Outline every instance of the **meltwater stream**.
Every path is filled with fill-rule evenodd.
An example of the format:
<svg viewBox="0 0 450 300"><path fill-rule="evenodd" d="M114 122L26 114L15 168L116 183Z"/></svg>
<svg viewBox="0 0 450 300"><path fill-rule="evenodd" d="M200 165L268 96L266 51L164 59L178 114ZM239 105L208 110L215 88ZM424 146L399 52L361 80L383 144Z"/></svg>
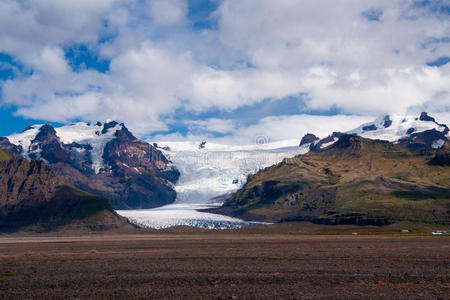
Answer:
<svg viewBox="0 0 450 300"><path fill-rule="evenodd" d="M180 179L175 187L177 198L174 204L152 209L128 210L116 211L121 215L127 218L133 223L141 227L161 229L175 226L189 226L213 229L227 229L253 225L262 223L250 222L227 216L197 211L201 209L220 207L226 198L221 196L230 194L238 189L244 184L249 174L255 173L261 169L280 162L285 158L308 152L306 148L298 146L298 140L268 144L249 146L230 146L206 143L205 147L200 149L198 143L188 142L180 142L158 143L168 147L172 150L163 152L173 163L180 172Z"/></svg>

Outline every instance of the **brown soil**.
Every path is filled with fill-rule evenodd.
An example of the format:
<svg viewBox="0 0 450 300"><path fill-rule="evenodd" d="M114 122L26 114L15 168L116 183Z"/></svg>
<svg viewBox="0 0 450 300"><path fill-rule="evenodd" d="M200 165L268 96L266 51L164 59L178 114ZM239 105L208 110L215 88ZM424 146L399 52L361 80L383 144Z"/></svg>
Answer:
<svg viewBox="0 0 450 300"><path fill-rule="evenodd" d="M72 236L34 236L30 237L8 236L0 237L0 298L5 299L135 299L320 299L324 298L343 299L446 299L450 293L450 238L446 236L411 236L313 235L269 233L264 234L237 232L224 234L211 232L205 233L121 234Z"/></svg>

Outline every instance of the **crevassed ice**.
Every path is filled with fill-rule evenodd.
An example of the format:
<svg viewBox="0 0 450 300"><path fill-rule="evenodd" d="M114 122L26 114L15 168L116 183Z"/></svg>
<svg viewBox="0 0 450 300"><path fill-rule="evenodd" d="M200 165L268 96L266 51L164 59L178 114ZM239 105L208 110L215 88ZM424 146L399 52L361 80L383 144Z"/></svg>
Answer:
<svg viewBox="0 0 450 300"><path fill-rule="evenodd" d="M215 197L235 191L241 187L246 181L248 175L255 173L259 170L273 165L280 162L285 158L291 157L305 153L309 150L306 146L298 147L298 144L280 148L271 149L260 147L256 145L252 149L247 146L240 148L231 148L227 151L225 146L220 147L216 145L210 148L207 142L205 149L190 149L187 147L181 147L186 150L178 151L175 144L168 143L158 143L169 146L172 150L163 152L173 163L180 172L180 177L178 182L175 187L177 194L176 203L206 203Z"/></svg>

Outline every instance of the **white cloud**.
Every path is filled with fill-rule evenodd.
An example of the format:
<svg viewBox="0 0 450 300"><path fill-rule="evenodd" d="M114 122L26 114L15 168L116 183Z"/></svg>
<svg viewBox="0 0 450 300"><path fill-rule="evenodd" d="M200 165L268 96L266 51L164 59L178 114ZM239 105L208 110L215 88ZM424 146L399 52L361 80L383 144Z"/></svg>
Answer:
<svg viewBox="0 0 450 300"><path fill-rule="evenodd" d="M28 62L30 56L34 56L45 47L55 47L65 43L96 42L103 29L103 25L104 17L117 0L100 0L96 1L86 0L77 1L73 0L66 1L52 0L26 0L22 1L2 0L0 4L0 52L5 52L10 53L24 62Z"/></svg>
<svg viewBox="0 0 450 300"><path fill-rule="evenodd" d="M190 130L194 132L214 132L224 134L229 134L233 132L236 128L236 121L227 119L210 118L210 119L195 121L189 121L186 123L190 124Z"/></svg>
<svg viewBox="0 0 450 300"><path fill-rule="evenodd" d="M444 21L422 9L411 10L410 1L332 1L309 2L305 1L277 1L261 0L256 6L251 0L233 1L224 1L219 11L219 34L223 44L241 53L241 57L247 57L254 67L253 71L261 75L283 71L290 79L298 78L302 80L294 88L294 92L308 92L311 98L308 104L315 109L339 108L346 112L355 113L405 112L412 106L419 106L425 102L440 101L433 97L449 89L450 71L446 68L439 69L424 67L426 61L433 57L446 54L450 49L449 44L440 44L430 48L424 47L424 42L433 38L449 37L450 29L448 19ZM368 22L360 13L375 6L383 11L380 22ZM265 92L265 84L253 88L270 97L271 93ZM240 80L240 86L251 86L250 80ZM285 94L293 93L292 89L284 88ZM246 98L240 93L240 98Z"/></svg>
<svg viewBox="0 0 450 300"><path fill-rule="evenodd" d="M54 76L60 76L66 74L71 71L64 56L64 52L60 48L56 47L44 47L40 54L31 60L31 64L35 71L48 73Z"/></svg>
<svg viewBox="0 0 450 300"><path fill-rule="evenodd" d="M19 114L27 117L64 122L76 119L93 120L116 119L124 121L140 136L167 129L167 121L160 118L171 115L178 108L196 112L214 109L232 110L245 105L256 105L264 99L279 99L301 93L308 93L307 108L314 110L334 109L349 114L372 116L384 113L415 113L424 109L444 115L450 111L450 64L439 68L426 66L426 62L449 54L450 44L438 41L450 37L450 24L448 17L438 16L423 8L411 8L412 1L329 0L315 1L261 0L256 3L252 0L223 0L214 15L218 27L195 31L187 18L189 4L184 0L150 0L146 1L98 0L67 1L49 0L22 1L2 0L0 4L0 52L8 53L25 66L25 74L0 84L3 90L2 103L16 105ZM325 119L302 117L278 117L263 119L256 125L239 129L233 121L212 118L194 123L187 121L185 125L197 131L210 129L243 140L260 131L267 131L271 137L301 136L306 127L322 132L314 122L331 120L332 127L366 117ZM83 43L99 51L99 55L110 60L110 69L104 74L91 70L71 71L62 49L76 43ZM381 10L380 22L369 22L361 13L371 9ZM289 126L298 126L294 133ZM105 36L110 38L99 42Z"/></svg>
<svg viewBox="0 0 450 300"><path fill-rule="evenodd" d="M199 141L206 140L212 142L234 145L246 145L254 143L256 139L261 138L266 142L273 142L285 140L299 140L307 133L312 133L320 137L325 137L334 131L343 132L351 130L363 124L374 120L375 116L350 116L346 115L324 116L310 115L302 114L299 115L268 117L263 118L256 124L245 126L237 126L236 120L224 120L212 118L207 120L189 123L195 124L196 128L202 127L200 131L193 130L185 136L178 133L164 135L164 134L155 136L150 140L159 141ZM214 131L226 134L224 137L215 137L210 133Z"/></svg>
<svg viewBox="0 0 450 300"><path fill-rule="evenodd" d="M178 25L182 24L186 22L186 17L188 9L187 4L185 0L149 0L148 3L149 8L149 12L154 22L159 25Z"/></svg>

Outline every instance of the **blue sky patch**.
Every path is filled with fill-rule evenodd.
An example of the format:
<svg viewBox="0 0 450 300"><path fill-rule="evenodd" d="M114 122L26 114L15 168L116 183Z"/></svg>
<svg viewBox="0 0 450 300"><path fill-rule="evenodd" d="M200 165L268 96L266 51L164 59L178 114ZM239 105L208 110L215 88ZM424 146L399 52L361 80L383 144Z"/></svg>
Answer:
<svg viewBox="0 0 450 300"><path fill-rule="evenodd" d="M61 126L64 124L59 123L40 120L28 119L15 115L16 109L9 107L0 107L0 136L7 136L13 133L20 132L30 125L41 124L51 124L54 126Z"/></svg>
<svg viewBox="0 0 450 300"><path fill-rule="evenodd" d="M446 56L442 57L440 57L433 61L428 62L426 65L434 67L432 66L440 67L444 65L445 65L450 62L450 57Z"/></svg>
<svg viewBox="0 0 450 300"><path fill-rule="evenodd" d="M21 64L15 60L12 56L5 53L0 53L0 81L3 80L7 80L15 78L20 73L22 73L24 69L22 64Z"/></svg>
<svg viewBox="0 0 450 300"><path fill-rule="evenodd" d="M110 61L100 58L98 54L94 51L84 44L75 44L65 49L65 57L74 72L77 72L86 69L94 69L100 72L105 73L109 71L109 67Z"/></svg>
<svg viewBox="0 0 450 300"><path fill-rule="evenodd" d="M382 17L383 11L380 9L371 9L366 11L362 13L361 12L362 17L366 18L368 21L373 22L379 22L380 20L381 15Z"/></svg>
<svg viewBox="0 0 450 300"><path fill-rule="evenodd" d="M211 18L211 13L217 9L219 5L219 1L207 0L189 0L189 7L188 18L192 23L195 29L213 29L217 27L217 24L213 18Z"/></svg>

